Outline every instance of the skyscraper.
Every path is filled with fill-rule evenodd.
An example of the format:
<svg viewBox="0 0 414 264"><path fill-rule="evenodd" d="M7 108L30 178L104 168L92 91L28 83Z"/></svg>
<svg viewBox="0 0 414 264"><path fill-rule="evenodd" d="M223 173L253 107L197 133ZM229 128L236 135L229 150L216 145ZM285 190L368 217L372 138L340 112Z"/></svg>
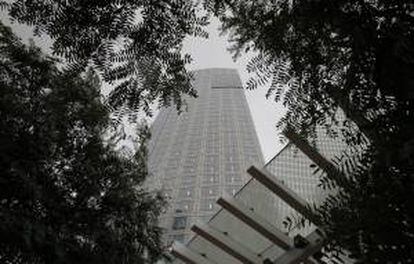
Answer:
<svg viewBox="0 0 414 264"><path fill-rule="evenodd" d="M191 225L199 220L203 221L209 219L217 210L216 200L225 193L234 194L249 178L246 174L245 169L252 164L263 165L263 159L252 119L240 79L236 70L232 69L219 69L215 68L195 71L195 79L193 84L198 93L198 98L187 98L187 110L178 115L174 107L163 108L154 122L152 129L152 137L149 147L149 168L152 175L148 180L148 185L153 187L162 189L170 199L170 205L167 211L161 219L161 226L166 229L165 238L167 243L173 240L185 241L189 238Z"/></svg>

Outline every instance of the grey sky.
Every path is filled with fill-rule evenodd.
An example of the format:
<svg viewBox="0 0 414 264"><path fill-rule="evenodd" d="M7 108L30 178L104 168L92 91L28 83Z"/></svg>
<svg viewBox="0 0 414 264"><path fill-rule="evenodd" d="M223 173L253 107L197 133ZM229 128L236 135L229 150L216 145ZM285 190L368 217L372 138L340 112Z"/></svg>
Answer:
<svg viewBox="0 0 414 264"><path fill-rule="evenodd" d="M184 44L184 52L191 54L193 58L193 62L188 67L190 70L216 67L229 68L236 68L240 74L243 84L248 80L249 76L246 70L246 65L252 55L244 55L236 61L233 61L231 54L226 50L229 45L226 36L219 36L219 22L214 19L207 29L209 35L209 39L191 38L187 39ZM283 113L283 106L265 98L266 87L261 87L256 90L252 91L245 90L246 95L259 139L265 161L271 159L280 149L282 145L278 141L279 132L275 128L276 123ZM25 40L34 36L30 27L16 23L12 25L13 30L21 37ZM51 41L46 35L41 38L35 38L35 42L46 52L51 53L50 47ZM7 18L5 12L0 12L0 16L3 22L10 25L10 22ZM127 133L134 133L134 129L127 128Z"/></svg>

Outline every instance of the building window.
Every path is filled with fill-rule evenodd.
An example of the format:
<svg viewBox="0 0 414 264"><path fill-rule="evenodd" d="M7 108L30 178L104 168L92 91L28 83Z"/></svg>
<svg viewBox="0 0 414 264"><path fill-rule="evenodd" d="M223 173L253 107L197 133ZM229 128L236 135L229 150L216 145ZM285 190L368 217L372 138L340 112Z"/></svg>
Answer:
<svg viewBox="0 0 414 264"><path fill-rule="evenodd" d="M191 197L192 197L192 192L191 188L181 188L179 191L179 196L177 197L185 199Z"/></svg>
<svg viewBox="0 0 414 264"><path fill-rule="evenodd" d="M176 217L174 218L173 227L172 225L173 230L178 230L185 229L187 224L187 217L185 216L178 216L180 217Z"/></svg>
<svg viewBox="0 0 414 264"><path fill-rule="evenodd" d="M203 200L201 204L200 209L203 211L211 211L215 209L215 200L208 199L210 200Z"/></svg>
<svg viewBox="0 0 414 264"><path fill-rule="evenodd" d="M213 187L203 187L201 191L201 196L204 198L215 196L217 195L217 189L215 188L219 188L215 186Z"/></svg>
<svg viewBox="0 0 414 264"><path fill-rule="evenodd" d="M194 175L185 175L182 180L182 184L185 185L191 185L195 184L196 180L196 176Z"/></svg>
<svg viewBox="0 0 414 264"><path fill-rule="evenodd" d="M193 201L189 200L183 200L185 201L181 201L177 202L176 207L178 209L182 211L180 212L185 212L192 211L193 207Z"/></svg>
<svg viewBox="0 0 414 264"><path fill-rule="evenodd" d="M218 183L219 182L219 178L217 174L212 175L212 174L207 173L203 179L203 183L210 184L214 183Z"/></svg>
<svg viewBox="0 0 414 264"><path fill-rule="evenodd" d="M185 239L185 236L183 234L179 234L177 235L172 235L171 237L172 241L177 241L183 243Z"/></svg>

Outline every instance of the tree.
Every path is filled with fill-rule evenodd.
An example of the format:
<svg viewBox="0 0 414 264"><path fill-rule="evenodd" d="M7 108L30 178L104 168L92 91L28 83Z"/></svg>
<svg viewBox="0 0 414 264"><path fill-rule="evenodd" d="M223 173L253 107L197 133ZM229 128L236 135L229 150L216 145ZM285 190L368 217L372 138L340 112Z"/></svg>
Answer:
<svg viewBox="0 0 414 264"><path fill-rule="evenodd" d="M207 23L206 17L197 17L196 6L191 0L177 0L147 1L125 0L116 1L110 0L88 1L38 1L18 0L9 5L5 0L0 2L4 6L8 8L10 17L15 21L34 26L36 35L47 34L53 39L52 49L54 53L67 59L72 70L81 71L88 66L93 66L100 74L103 80L115 86L108 99L111 105L118 109L124 107L134 110L143 110L150 114L150 104L157 101L162 105L167 105L173 102L179 109L182 103L181 94L197 95L190 84L191 76L185 69L185 65L190 62L190 55L181 53L182 43L185 37L191 35L206 36L206 32L202 29Z"/></svg>
<svg viewBox="0 0 414 264"><path fill-rule="evenodd" d="M57 68L55 59L44 55L33 44L27 47L6 27L0 23L0 123L0 263L152 263L161 255L160 236L161 231L157 225L157 218L164 206L164 202L160 195L145 191L141 186L147 174L145 141L148 133L142 129L140 147L133 158L120 157L102 136L108 123L108 109L100 100L99 79L92 69L81 75Z"/></svg>
<svg viewBox="0 0 414 264"><path fill-rule="evenodd" d="M336 177L328 172L325 180L334 184L339 190L337 195L331 196L317 212L334 245L348 250L354 258L361 262L403 263L414 260L414 238L413 229L414 209L411 203L414 187L414 136L413 95L414 79L412 73L414 69L414 4L404 1L374 1L356 0L322 1L313 0L307 1L212 1L205 1L205 6L219 17L223 23L223 31L230 33L234 45L233 50L236 55L244 50L254 49L259 54L248 64L248 70L256 75L248 81L248 88L253 89L266 82L270 82L268 96L282 102L287 108L287 113L278 124L279 128L290 127L311 140L315 139L315 126L323 125L331 133L333 125L343 127L342 132L350 146L359 150L357 155L343 158L338 166L347 177L340 183L334 181ZM337 118L339 109L344 112L346 118L342 121Z"/></svg>

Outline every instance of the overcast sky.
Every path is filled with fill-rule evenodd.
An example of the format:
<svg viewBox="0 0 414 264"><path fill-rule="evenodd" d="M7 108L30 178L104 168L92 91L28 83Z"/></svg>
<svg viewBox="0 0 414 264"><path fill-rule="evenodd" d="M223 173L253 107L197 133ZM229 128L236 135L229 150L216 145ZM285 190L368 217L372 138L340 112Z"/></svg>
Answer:
<svg viewBox="0 0 414 264"><path fill-rule="evenodd" d="M207 29L210 39L192 38L187 39L184 44L184 52L191 54L193 61L188 67L190 70L208 68L237 68L244 85L249 77L246 69L246 65L251 55L245 55L234 62L231 55L227 50L229 44L225 36L219 36L219 22L214 19ZM246 95L264 157L266 162L270 159L281 149L281 145L278 140L279 133L275 127L276 123L280 118L283 113L283 109L281 105L265 98L266 88L262 87L253 91L245 90ZM13 24L12 28L19 36L26 40L33 36L30 28L26 26L18 24ZM51 44L51 40L46 37L35 38L35 42L46 52L52 52L49 48ZM4 12L0 12L1 20L8 25L10 22L6 17Z"/></svg>

